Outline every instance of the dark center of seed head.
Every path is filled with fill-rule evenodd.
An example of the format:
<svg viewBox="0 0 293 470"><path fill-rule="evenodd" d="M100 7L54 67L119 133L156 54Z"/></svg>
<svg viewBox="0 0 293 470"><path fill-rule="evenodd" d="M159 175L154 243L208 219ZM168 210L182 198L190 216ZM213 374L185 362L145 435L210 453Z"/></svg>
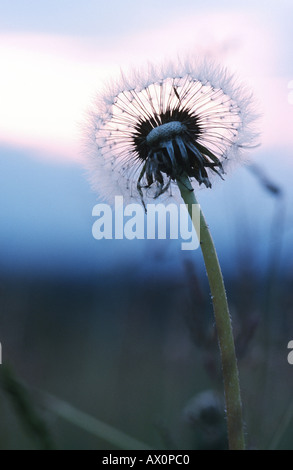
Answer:
<svg viewBox="0 0 293 470"><path fill-rule="evenodd" d="M171 140L182 133L186 129L185 125L178 121L173 121L166 123L156 127L150 131L146 138L146 141L149 146L153 148L158 146L160 143L165 142Z"/></svg>

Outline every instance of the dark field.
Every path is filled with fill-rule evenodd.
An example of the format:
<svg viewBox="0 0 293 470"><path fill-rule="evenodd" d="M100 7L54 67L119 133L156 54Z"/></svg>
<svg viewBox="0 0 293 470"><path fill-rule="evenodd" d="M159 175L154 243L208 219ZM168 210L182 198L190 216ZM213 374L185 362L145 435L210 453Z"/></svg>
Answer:
<svg viewBox="0 0 293 470"><path fill-rule="evenodd" d="M130 270L81 282L65 280L54 281L48 280L2 278L0 285L0 320L2 351L0 410L0 448L5 449L35 449L47 447L61 449L118 449L119 445L104 436L101 430L89 428L86 422L78 423L68 417L61 416L59 406L52 396L156 449L226 449L225 419L223 413L221 372L210 297L206 277L199 276L193 264L185 263L182 275L170 279L148 275L144 277ZM225 278L234 329L239 365L248 447L262 449L293 449L293 407L292 403L293 367L288 364L288 343L293 337L293 278L288 275L260 275L253 271L242 269L233 279ZM28 392L27 409L22 403L22 395Z"/></svg>

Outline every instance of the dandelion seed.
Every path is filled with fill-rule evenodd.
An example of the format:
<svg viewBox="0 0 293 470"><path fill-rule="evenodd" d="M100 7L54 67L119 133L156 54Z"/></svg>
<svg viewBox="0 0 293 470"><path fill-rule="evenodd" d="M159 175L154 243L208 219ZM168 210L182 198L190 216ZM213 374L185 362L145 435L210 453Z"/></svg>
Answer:
<svg viewBox="0 0 293 470"><path fill-rule="evenodd" d="M190 63L176 67L172 64L158 72L152 67L145 73L136 72L129 79L122 75L121 80L111 91L100 96L90 114L91 159L90 168L93 187L103 196L121 194L126 198L130 188L133 197L141 199L144 204L151 199L156 199L165 194L175 194L171 187L176 185L176 180L183 174L188 176L194 188L199 184L211 189L213 174L222 178L226 171L228 162L239 160L243 149L254 141L256 135L249 127L255 116L251 111L251 98L244 89L238 86L233 77L228 75L225 69L206 63L197 66Z"/></svg>

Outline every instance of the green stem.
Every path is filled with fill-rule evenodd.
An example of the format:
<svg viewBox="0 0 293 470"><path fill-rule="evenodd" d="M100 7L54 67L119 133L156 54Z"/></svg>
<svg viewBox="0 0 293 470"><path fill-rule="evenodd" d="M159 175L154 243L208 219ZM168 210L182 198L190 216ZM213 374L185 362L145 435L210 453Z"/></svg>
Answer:
<svg viewBox="0 0 293 470"><path fill-rule="evenodd" d="M216 251L207 223L201 210L200 211L200 234L199 238L208 278L213 302L216 325L221 357L225 396L227 420L229 448L231 450L245 450L245 445L243 429L242 412L238 369L232 327L223 278ZM192 187L188 177L184 176L177 180L178 185L183 199L188 208L189 213L192 220L192 204L198 204ZM198 232L198 228L193 220L195 230Z"/></svg>

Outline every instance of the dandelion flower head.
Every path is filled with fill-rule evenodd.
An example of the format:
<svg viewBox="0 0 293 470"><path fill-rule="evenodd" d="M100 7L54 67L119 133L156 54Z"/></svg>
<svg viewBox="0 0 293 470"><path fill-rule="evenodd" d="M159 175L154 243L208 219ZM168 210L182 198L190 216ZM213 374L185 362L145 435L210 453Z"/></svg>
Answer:
<svg viewBox="0 0 293 470"><path fill-rule="evenodd" d="M244 149L253 146L256 136L252 126L256 116L252 111L252 96L223 68L205 61L198 64L186 63L170 64L160 69L149 65L146 71L133 71L128 78L123 73L119 82L108 85L107 91L99 95L89 114L88 137L87 142L90 148L89 170L93 188L102 196L108 199L112 196L117 195L141 200L144 205L154 199L175 195L178 190L176 182L183 174L188 176L194 189L201 185L211 189L214 176L222 178L227 169L228 163L240 161Z"/></svg>

